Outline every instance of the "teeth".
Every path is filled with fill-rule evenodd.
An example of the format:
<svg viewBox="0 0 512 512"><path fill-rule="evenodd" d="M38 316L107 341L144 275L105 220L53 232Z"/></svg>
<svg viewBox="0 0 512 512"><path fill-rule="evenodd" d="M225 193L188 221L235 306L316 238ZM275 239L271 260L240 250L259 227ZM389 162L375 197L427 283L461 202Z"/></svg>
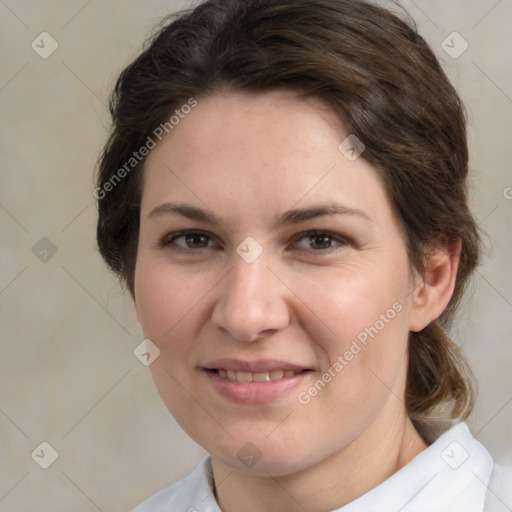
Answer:
<svg viewBox="0 0 512 512"><path fill-rule="evenodd" d="M236 372L236 380L239 382L252 382L252 374L247 372Z"/></svg>
<svg viewBox="0 0 512 512"><path fill-rule="evenodd" d="M269 381L270 379L270 374L267 372L263 372L259 373L256 373L252 374L252 381L258 382L262 382Z"/></svg>
<svg viewBox="0 0 512 512"><path fill-rule="evenodd" d="M275 380L279 380L286 377L292 377L298 372L287 370L288 371L278 370L273 370L269 372L259 372L255 373L243 372L235 372L235 371L219 369L217 372L220 377L233 381L242 382L265 382Z"/></svg>

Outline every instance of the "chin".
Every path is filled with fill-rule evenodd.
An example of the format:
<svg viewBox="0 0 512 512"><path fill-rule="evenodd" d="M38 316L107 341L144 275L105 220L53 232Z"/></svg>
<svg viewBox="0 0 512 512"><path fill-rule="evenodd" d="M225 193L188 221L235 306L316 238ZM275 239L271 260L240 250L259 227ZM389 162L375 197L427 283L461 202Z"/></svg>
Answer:
<svg viewBox="0 0 512 512"><path fill-rule="evenodd" d="M276 477L287 476L299 472L310 465L303 461L294 460L295 457L290 457L290 454L281 456L274 454L270 456L255 452L252 462L249 455L245 454L242 461L237 457L232 457L231 454L223 454L228 456L217 457L221 462L231 470L257 476L267 477L270 475Z"/></svg>
<svg viewBox="0 0 512 512"><path fill-rule="evenodd" d="M221 446L215 446L203 444L204 448L216 459L231 470L257 476L284 476L296 473L318 462L313 454L301 452L299 448L304 448L304 443L292 442L287 446L278 441L271 442L264 437L258 440L255 435L252 442L250 436L234 437ZM307 450L312 451L311 443Z"/></svg>

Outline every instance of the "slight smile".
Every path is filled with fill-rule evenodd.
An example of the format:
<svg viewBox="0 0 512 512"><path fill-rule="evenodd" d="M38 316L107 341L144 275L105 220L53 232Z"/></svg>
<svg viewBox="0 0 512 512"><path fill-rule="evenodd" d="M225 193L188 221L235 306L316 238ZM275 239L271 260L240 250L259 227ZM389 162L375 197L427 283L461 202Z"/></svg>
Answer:
<svg viewBox="0 0 512 512"><path fill-rule="evenodd" d="M313 373L309 368L277 360L264 360L251 362L234 359L224 359L214 361L203 368L204 373L219 394L231 401L248 404L262 404L279 399L286 393L297 386Z"/></svg>

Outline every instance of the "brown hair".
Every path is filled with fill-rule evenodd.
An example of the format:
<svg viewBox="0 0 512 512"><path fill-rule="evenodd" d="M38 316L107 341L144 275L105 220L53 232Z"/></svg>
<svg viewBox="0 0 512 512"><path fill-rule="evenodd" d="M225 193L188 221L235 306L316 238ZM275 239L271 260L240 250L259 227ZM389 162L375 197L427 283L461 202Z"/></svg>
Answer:
<svg viewBox="0 0 512 512"><path fill-rule="evenodd" d="M451 417L467 417L474 403L471 373L460 351L445 333L470 275L478 263L480 242L477 226L468 208L466 185L468 166L465 111L457 94L442 70L434 54L415 27L389 11L362 0L209 0L165 23L139 56L120 74L110 102L113 130L101 156L96 190L99 212L97 238L100 251L109 266L127 285L132 295L139 226L139 210L144 159L133 161L134 152L145 145L157 127L168 121L170 116L190 100L223 90L232 90L258 93L283 88L295 90L304 97L318 97L327 102L338 114L349 132L357 135L365 144L364 158L378 169L403 230L411 265L420 273L424 271L426 248L450 241L461 240L460 261L454 294L443 315L420 332L410 332L406 404L411 417L427 417L439 405L447 405Z"/></svg>

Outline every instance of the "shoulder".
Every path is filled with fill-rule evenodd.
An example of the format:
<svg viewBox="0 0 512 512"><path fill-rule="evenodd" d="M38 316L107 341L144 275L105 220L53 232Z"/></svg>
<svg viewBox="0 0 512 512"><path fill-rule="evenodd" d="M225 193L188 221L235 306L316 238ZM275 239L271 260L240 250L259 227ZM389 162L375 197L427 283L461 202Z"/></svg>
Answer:
<svg viewBox="0 0 512 512"><path fill-rule="evenodd" d="M500 456L495 460L484 446L473 436L465 423L461 423L454 426L448 422L432 421L427 421L416 426L421 435L430 443L442 450L439 454L450 464L456 464L453 468L465 463L466 456L468 460L468 466L473 476L472 488L482 487L484 491L484 512L510 512L512 504L512 462L509 457L504 460Z"/></svg>
<svg viewBox="0 0 512 512"><path fill-rule="evenodd" d="M213 480L211 472L211 462L209 457L206 457L191 473L181 480L163 489L155 494L132 510L132 512L170 512L175 510L179 510L185 512L220 512L215 499L213 489Z"/></svg>
<svg viewBox="0 0 512 512"><path fill-rule="evenodd" d="M495 462L493 472L488 487L485 505L485 511L494 512L510 512L512 505L512 463L510 460L508 463L500 462Z"/></svg>

